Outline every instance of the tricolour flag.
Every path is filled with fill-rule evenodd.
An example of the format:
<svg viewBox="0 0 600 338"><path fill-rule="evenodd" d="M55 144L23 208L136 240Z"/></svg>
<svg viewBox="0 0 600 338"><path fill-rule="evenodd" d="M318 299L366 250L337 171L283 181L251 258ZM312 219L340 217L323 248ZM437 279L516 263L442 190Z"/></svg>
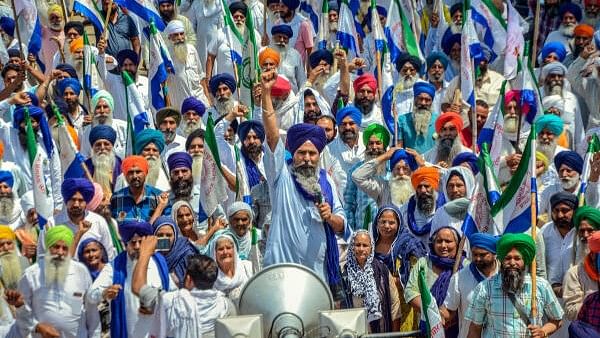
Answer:
<svg viewBox="0 0 600 338"><path fill-rule="evenodd" d="M136 15L141 19L148 25L152 22L154 22L158 30L162 32L166 27L166 26L160 15L153 2L149 0L115 0L115 3L128 9L132 13Z"/></svg>
<svg viewBox="0 0 600 338"><path fill-rule="evenodd" d="M492 3L490 0L471 0L472 18L473 21L480 40L483 44L487 46L491 54L490 63L492 63L505 51L507 38L507 24L498 10Z"/></svg>
<svg viewBox="0 0 600 338"><path fill-rule="evenodd" d="M329 32L329 21L328 17L329 9L329 0L322 0L321 11L321 15L318 19L319 22L318 27L318 49L327 49L327 44Z"/></svg>
<svg viewBox="0 0 600 338"><path fill-rule="evenodd" d="M388 17L386 21L385 32L387 39L387 43L390 53L391 62L395 63L398 57L403 53L407 53L411 55L422 59L422 57L420 49L407 16L411 12L406 12L399 0L391 0L388 12Z"/></svg>
<svg viewBox="0 0 600 338"><path fill-rule="evenodd" d="M338 20L338 29L336 37L339 42L341 47L347 50L350 57L358 57L359 53L356 26L355 27L354 16L350 8L347 0L342 0L340 7L339 15Z"/></svg>
<svg viewBox="0 0 600 338"><path fill-rule="evenodd" d="M225 25L224 27L226 38L227 38L230 50L231 58L240 70L242 66L242 47L244 40L243 36L237 29L234 22L230 11L225 0L221 0L222 4Z"/></svg>
<svg viewBox="0 0 600 338"><path fill-rule="evenodd" d="M444 338L445 336L441 316L435 300L432 296L430 291L427 285L425 271L424 267L420 267L418 274L418 285L421 298L423 312L421 310L421 322L424 322L426 331L425 336L431 338Z"/></svg>
<svg viewBox="0 0 600 338"><path fill-rule="evenodd" d="M75 0L73 4L73 11L77 12L90 21L95 28L98 33L102 34L104 30L104 23L103 16L100 9L97 5L96 1L92 0Z"/></svg>
<svg viewBox="0 0 600 338"><path fill-rule="evenodd" d="M252 201L250 193L248 181L246 171L244 164L241 159L239 147L234 146L235 151L236 167L236 201L242 201L252 206Z"/></svg>
<svg viewBox="0 0 600 338"><path fill-rule="evenodd" d="M580 189L578 195L579 206L585 205L585 195L589 179L591 168L591 161L595 153L600 152L600 141L597 134L594 133L591 138L589 142L587 151L585 156L584 161L581 177L581 182Z"/></svg>
<svg viewBox="0 0 600 338"><path fill-rule="evenodd" d="M252 91L255 84L259 80L261 71L258 56L260 47L258 41L252 15L246 17L246 32L244 37L243 50L242 48L243 56L242 67L238 68L238 74L240 94L240 99L246 106L250 107L250 119L255 107L254 98Z"/></svg>
<svg viewBox="0 0 600 338"><path fill-rule="evenodd" d="M150 80L149 93L150 102L155 111L157 111L166 106L166 100L167 92L163 88L163 83L167 80L168 74L167 69L170 68L172 72L176 68L173 66L172 61L161 34L159 34L154 22L151 22L149 28L149 56L148 79Z"/></svg>
<svg viewBox="0 0 600 338"><path fill-rule="evenodd" d="M524 38L522 29L519 21L520 15L509 1L506 3L508 8L508 16L507 35L506 46L504 54L505 55L504 66L504 78L508 80L514 79L517 75L519 56L524 54Z"/></svg>
<svg viewBox="0 0 600 338"><path fill-rule="evenodd" d="M468 238L473 234L478 232L495 234L496 230L494 226L493 221L490 216L490 207L487 199L487 195L483 180L483 176L479 174L474 178L476 179L474 191L471 197L466 216L461 229L464 235Z"/></svg>
<svg viewBox="0 0 600 338"><path fill-rule="evenodd" d="M42 46L42 40L41 42L42 32L41 23L38 15L38 11L36 6L34 0L14 0L15 12L17 16L16 23L19 27L20 39L17 41L27 42L26 48L23 52L26 59L29 54L34 54L42 72L45 72L45 66L42 62L39 56Z"/></svg>
<svg viewBox="0 0 600 338"><path fill-rule="evenodd" d="M84 42L84 49L83 72L83 87L84 91L89 98L93 97L98 90L92 85L98 82L93 80L98 78L98 73L96 65L96 60L93 48L90 44L88 38L87 34L84 30L83 38Z"/></svg>
<svg viewBox="0 0 600 338"><path fill-rule="evenodd" d="M522 132L529 130L529 125L533 124L533 123L542 112L539 108L542 107L540 91L531 66L529 61L529 48L525 48L524 55L522 56L520 64L523 69L519 69L518 74L514 82L513 89L520 90L520 100L519 104L524 122L521 127Z"/></svg>
<svg viewBox="0 0 600 338"><path fill-rule="evenodd" d="M151 114L147 114L145 109L144 102L132 78L127 71L123 71L122 74L123 83L125 87L124 89L126 94L127 110L128 137L127 138L127 154L133 153L133 145L135 142L135 135L144 129L149 128L153 128L154 124Z"/></svg>
<svg viewBox="0 0 600 338"><path fill-rule="evenodd" d="M318 5L318 1L316 0L302 0L300 4L300 9L301 13L305 15L309 19L314 30L318 33L320 29L319 24L319 19L320 19L315 9L316 9Z"/></svg>
<svg viewBox="0 0 600 338"><path fill-rule="evenodd" d="M206 127L205 142L207 146L204 154L203 163L202 176L200 185L202 190L202 205L207 215L211 215L216 209L219 204L224 202L228 199L223 170L228 170L222 167L219 154L214 127L215 129L214 121L211 114L209 114Z"/></svg>
<svg viewBox="0 0 600 338"><path fill-rule="evenodd" d="M464 17L461 38L461 60L463 64L461 68L461 92L463 101L470 107L475 107L475 94L474 87L476 67L482 57L483 53L481 45L476 35L475 29L471 17L470 1L466 1L464 5L466 9Z"/></svg>
<svg viewBox="0 0 600 338"><path fill-rule="evenodd" d="M57 123L58 142L61 146L59 149L59 156L61 164L61 169L63 178L78 178L85 177L85 172L83 168L85 159L79 152L72 137L67 128L64 118L58 109L55 104L51 103L53 111L56 117Z"/></svg>

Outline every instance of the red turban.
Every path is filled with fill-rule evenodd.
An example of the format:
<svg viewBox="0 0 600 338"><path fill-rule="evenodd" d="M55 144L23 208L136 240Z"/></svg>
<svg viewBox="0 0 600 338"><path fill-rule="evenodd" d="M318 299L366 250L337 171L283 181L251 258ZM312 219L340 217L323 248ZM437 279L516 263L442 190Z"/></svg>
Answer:
<svg viewBox="0 0 600 338"><path fill-rule="evenodd" d="M461 116L456 113L452 112L449 112L439 115L435 123L435 129L438 134L446 123L450 122L454 124L459 132L463 129L463 122Z"/></svg>
<svg viewBox="0 0 600 338"><path fill-rule="evenodd" d="M358 92L360 89L366 85L368 85L371 90L376 91L377 89L377 82L375 78L372 74L368 73L366 73L356 78L353 83L354 92Z"/></svg>
<svg viewBox="0 0 600 338"><path fill-rule="evenodd" d="M515 89L511 90L505 94L504 104L506 105L512 101L515 100L518 104L520 100L520 91L518 90L513 90Z"/></svg>
<svg viewBox="0 0 600 338"><path fill-rule="evenodd" d="M438 170L434 167L420 167L412 173L411 180L412 185L415 190L420 183L424 181L428 183L432 186L435 191L439 188L440 174Z"/></svg>
<svg viewBox="0 0 600 338"><path fill-rule="evenodd" d="M4 151L4 145L2 141L0 141L0 159L3 159Z"/></svg>
<svg viewBox="0 0 600 338"><path fill-rule="evenodd" d="M277 65L277 67L280 63L280 54L275 50L271 48L265 47L259 54L259 63L261 66L266 59L270 59L274 61Z"/></svg>
<svg viewBox="0 0 600 338"><path fill-rule="evenodd" d="M600 4L600 1L596 0L585 0L584 3L585 6L596 5Z"/></svg>
<svg viewBox="0 0 600 338"><path fill-rule="evenodd" d="M123 174L127 175L127 174L133 167L137 167L139 168L147 174L148 172L148 164L147 160L143 157L138 155L133 155L127 157L122 161L121 170Z"/></svg>
<svg viewBox="0 0 600 338"><path fill-rule="evenodd" d="M574 29L574 36L579 36L591 38L594 34L594 29L592 26L585 24L578 24Z"/></svg>
<svg viewBox="0 0 600 338"><path fill-rule="evenodd" d="M285 97L289 94L291 90L291 86L289 81L284 77L280 75L279 75L276 80L276 81L271 90L271 95L274 97Z"/></svg>
<svg viewBox="0 0 600 338"><path fill-rule="evenodd" d="M588 247L592 253L600 253L600 231L594 231L587 239Z"/></svg>

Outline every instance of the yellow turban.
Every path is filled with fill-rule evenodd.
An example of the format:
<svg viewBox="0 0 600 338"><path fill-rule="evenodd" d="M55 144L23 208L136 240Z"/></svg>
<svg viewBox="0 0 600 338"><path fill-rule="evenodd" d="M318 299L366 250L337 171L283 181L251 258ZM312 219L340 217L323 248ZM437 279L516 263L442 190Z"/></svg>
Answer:
<svg viewBox="0 0 600 338"><path fill-rule="evenodd" d="M271 48L267 47L266 46L259 54L259 63L261 66L266 59L270 59L273 60L279 67L280 61L280 54L275 50Z"/></svg>
<svg viewBox="0 0 600 338"><path fill-rule="evenodd" d="M48 229L45 235L45 244L47 249L53 246L59 241L64 241L66 245L70 247L74 240L74 236L72 230L68 227L64 225L58 225L52 227Z"/></svg>
<svg viewBox="0 0 600 338"><path fill-rule="evenodd" d="M13 242L16 238L16 236L12 229L9 226L5 225L0 225L0 239L4 239L13 240Z"/></svg>
<svg viewBox="0 0 600 338"><path fill-rule="evenodd" d="M536 151L536 160L541 161L543 162L545 170L546 169L548 169L550 162L548 158L542 152Z"/></svg>
<svg viewBox="0 0 600 338"><path fill-rule="evenodd" d="M63 15L63 14L61 6L55 3L48 6L48 16L52 15L50 14L55 14L61 17L62 19Z"/></svg>
<svg viewBox="0 0 600 338"><path fill-rule="evenodd" d="M70 45L70 50L71 54L75 53L78 50L84 48L84 46L83 37L79 37L71 42Z"/></svg>

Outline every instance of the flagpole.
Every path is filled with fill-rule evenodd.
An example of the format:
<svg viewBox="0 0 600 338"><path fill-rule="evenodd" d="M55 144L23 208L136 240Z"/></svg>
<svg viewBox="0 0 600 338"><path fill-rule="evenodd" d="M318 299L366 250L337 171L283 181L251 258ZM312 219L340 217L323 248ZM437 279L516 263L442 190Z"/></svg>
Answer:
<svg viewBox="0 0 600 338"><path fill-rule="evenodd" d="M534 66L536 65L537 48L539 35L540 17L541 6L540 1L536 1L536 8L534 20L534 27L532 48L531 59L531 65Z"/></svg>
<svg viewBox="0 0 600 338"><path fill-rule="evenodd" d="M69 19L66 7L65 2L64 0L61 0L61 8L63 15L64 18L66 23L70 22L69 21Z"/></svg>
<svg viewBox="0 0 600 338"><path fill-rule="evenodd" d="M15 2L14 0L11 0L13 15L15 22L15 29L19 46L20 55L21 59L25 60L25 56L23 50L19 25L18 20L19 22L16 11Z"/></svg>
<svg viewBox="0 0 600 338"><path fill-rule="evenodd" d="M110 1L108 5L107 12L105 19L104 25L105 29L103 36L105 39L108 34L110 18L112 14L112 9L113 1L111 0ZM11 0L13 1L15 0Z"/></svg>
<svg viewBox="0 0 600 338"><path fill-rule="evenodd" d="M472 150L474 154L477 154L477 116L476 109L477 105L476 103L477 99L475 90L473 90L473 95L474 97L473 102L473 106L471 107L472 113L471 117L472 119L471 123L472 135ZM475 61L476 60L472 59L473 70L476 74L477 72L475 66ZM475 76L473 78L475 81Z"/></svg>
<svg viewBox="0 0 600 338"><path fill-rule="evenodd" d="M377 71L378 81L378 94L379 100L381 103L382 94L383 96L382 89L383 81L382 76L381 57L381 53L378 49L376 52Z"/></svg>
<svg viewBox="0 0 600 338"><path fill-rule="evenodd" d="M532 284L531 293L531 316L534 325L538 324L535 321L537 317L538 312L537 303L537 274L536 276L537 264L535 256L531 263L531 273L530 271ZM536 243L537 227L537 216L536 187L531 186L531 235L533 239L534 243ZM535 177L535 172L531 172L532 177ZM534 162L535 160L535 154L529 154L534 156ZM532 128L532 132L533 132L535 128ZM534 182L534 180L532 179L532 185ZM533 169L535 171L535 165Z"/></svg>

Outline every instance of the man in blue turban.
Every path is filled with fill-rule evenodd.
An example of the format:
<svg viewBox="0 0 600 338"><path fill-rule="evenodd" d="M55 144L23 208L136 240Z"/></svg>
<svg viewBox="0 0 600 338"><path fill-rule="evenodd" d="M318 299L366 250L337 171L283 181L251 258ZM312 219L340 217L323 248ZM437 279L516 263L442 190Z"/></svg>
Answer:
<svg viewBox="0 0 600 338"><path fill-rule="evenodd" d="M433 84L437 89L443 88L444 84L444 80L445 72L447 68L449 60L445 54L437 51L432 53L426 58L427 71L427 75L429 82Z"/></svg>
<svg viewBox="0 0 600 338"><path fill-rule="evenodd" d="M229 114L234 108L236 102L233 95L236 92L237 86L235 78L231 74L225 73L212 75L208 86L213 98L215 112L213 112L214 118Z"/></svg>
<svg viewBox="0 0 600 338"><path fill-rule="evenodd" d="M543 48L541 50L541 54L542 66L551 62L563 62L567 54L567 50L562 43L555 41L551 41L553 42L548 42L544 44Z"/></svg>
<svg viewBox="0 0 600 338"><path fill-rule="evenodd" d="M114 150L115 142L117 138L117 133L113 128L107 125L100 124L94 127L90 130L88 139L90 144L92 153L85 163L95 183L100 184L105 192L113 192L117 180L121 173L121 158L117 156Z"/></svg>
<svg viewBox="0 0 600 338"><path fill-rule="evenodd" d="M9 226L14 229L20 225L24 216L22 212L20 200L17 192L17 188L15 185L15 176L12 171L7 168L2 169L4 170L0 170L0 223Z"/></svg>
<svg viewBox="0 0 600 338"><path fill-rule="evenodd" d="M439 113L433 110L433 100L435 96L436 90L433 84L423 81L417 81L412 87L412 112L403 114L399 116L399 129L398 134L399 144L404 147L413 149L422 154L433 148L435 141L432 137L436 130L434 125Z"/></svg>
<svg viewBox="0 0 600 338"><path fill-rule="evenodd" d="M171 190L170 199L171 205L177 201L182 200L190 201L191 200L194 188L194 183L192 175L192 166L193 160L190 154L186 152L175 152L170 154L167 160L167 163L169 171L170 183Z"/></svg>
<svg viewBox="0 0 600 338"><path fill-rule="evenodd" d="M64 100L67 104L68 108L68 113L73 124L76 129L81 129L83 126L84 116L86 112L81 105L79 101L79 96L82 88L80 83L77 78L66 78L58 81L57 86L58 93Z"/></svg>
<svg viewBox="0 0 600 338"><path fill-rule="evenodd" d="M558 192L565 192L573 194L577 194L580 185L581 175L583 168L584 160L577 152L569 150L565 150L557 153L554 157L553 163L555 169L558 174L558 179L545 188L538 200L539 202L539 214L547 213L551 211L551 196ZM590 195L595 193L594 189L586 189L586 199L590 201Z"/></svg>
<svg viewBox="0 0 600 338"><path fill-rule="evenodd" d="M259 121L253 120L249 120L241 123L238 127L237 133L242 144L241 151L244 166L246 169L248 188L251 189L264 180L264 175L260 169L264 167L262 160L263 158L263 143L265 139L265 132L263 124Z"/></svg>
<svg viewBox="0 0 600 338"><path fill-rule="evenodd" d="M179 128L184 137L188 137L192 132L196 130L204 127L202 120L202 118L206 110L206 107L203 102L193 97L187 97L183 102L181 107L182 121Z"/></svg>
<svg viewBox="0 0 600 338"><path fill-rule="evenodd" d="M355 105L348 105L336 113L336 121L338 132L338 136L330 143L328 148L331 155L338 160L343 170L347 173L357 163L364 158L365 147L362 141L361 125L363 117L363 113Z"/></svg>

